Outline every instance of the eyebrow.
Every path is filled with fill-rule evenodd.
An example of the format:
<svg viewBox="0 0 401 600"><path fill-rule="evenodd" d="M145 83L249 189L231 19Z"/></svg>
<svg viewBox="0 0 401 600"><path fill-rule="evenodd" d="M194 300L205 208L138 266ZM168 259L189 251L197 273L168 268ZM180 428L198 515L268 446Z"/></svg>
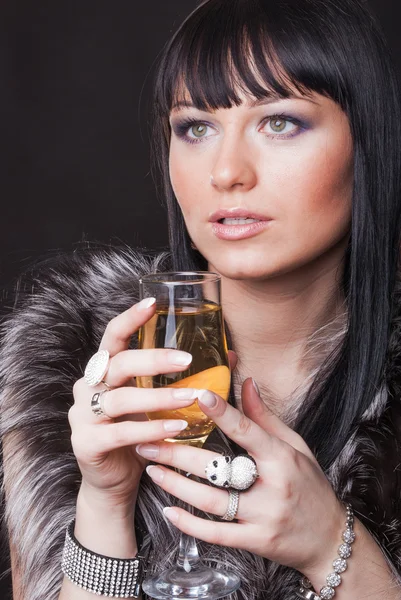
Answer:
<svg viewBox="0 0 401 600"><path fill-rule="evenodd" d="M253 108L261 106L268 105L281 100L289 100L294 99L305 100L314 104L318 106L318 103L310 98L305 96L292 95L287 98L282 97L277 95L272 95L265 98L252 100L245 105L249 108ZM184 101L178 101L172 106L171 110L178 110L182 108L198 108L192 102Z"/></svg>

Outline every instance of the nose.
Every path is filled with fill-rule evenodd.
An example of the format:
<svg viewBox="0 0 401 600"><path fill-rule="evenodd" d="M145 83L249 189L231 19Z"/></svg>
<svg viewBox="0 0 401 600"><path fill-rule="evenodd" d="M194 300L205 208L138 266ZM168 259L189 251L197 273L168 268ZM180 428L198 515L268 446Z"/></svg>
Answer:
<svg viewBox="0 0 401 600"><path fill-rule="evenodd" d="M217 157L214 163L210 179L212 186L221 191L229 191L235 189L246 191L250 190L256 185L257 175L255 165L253 164L250 150L245 142L239 144L239 140L235 140L231 137L221 144L218 150Z"/></svg>

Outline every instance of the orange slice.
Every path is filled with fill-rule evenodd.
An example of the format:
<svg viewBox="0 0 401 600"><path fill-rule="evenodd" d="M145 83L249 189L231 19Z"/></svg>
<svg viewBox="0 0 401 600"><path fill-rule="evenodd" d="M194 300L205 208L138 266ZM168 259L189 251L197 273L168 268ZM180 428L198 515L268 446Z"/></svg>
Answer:
<svg viewBox="0 0 401 600"><path fill-rule="evenodd" d="M226 401L228 398L230 387L230 371L228 367L223 365L210 368L188 377L165 387L184 388L208 389L221 396Z"/></svg>

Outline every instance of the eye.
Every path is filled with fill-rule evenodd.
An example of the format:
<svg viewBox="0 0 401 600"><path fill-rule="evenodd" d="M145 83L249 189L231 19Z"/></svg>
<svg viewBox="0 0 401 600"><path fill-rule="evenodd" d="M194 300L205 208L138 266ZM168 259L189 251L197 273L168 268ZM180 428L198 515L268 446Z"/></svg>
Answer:
<svg viewBox="0 0 401 600"><path fill-rule="evenodd" d="M282 119L276 118L278 119L273 119L270 121L270 125L274 132L281 133L285 130L287 122L283 119Z"/></svg>
<svg viewBox="0 0 401 600"><path fill-rule="evenodd" d="M207 138L213 133L213 129L208 123L191 118L171 124L172 128L178 138L182 139L187 142L193 144L200 143Z"/></svg>
<svg viewBox="0 0 401 600"><path fill-rule="evenodd" d="M296 118L285 114L275 114L264 119L259 129L260 132L264 133L267 137L279 139L285 139L293 137L305 129L303 123ZM190 144L198 144L207 140L216 133L215 127L207 122L198 120L194 118L189 118L172 123L172 129L177 137Z"/></svg>
<svg viewBox="0 0 401 600"><path fill-rule="evenodd" d="M262 128L261 131L269 135L273 134L273 137L291 137L297 134L301 127L301 123L296 119L283 114L279 115L272 115L266 119Z"/></svg>
<svg viewBox="0 0 401 600"><path fill-rule="evenodd" d="M201 138L205 136L207 132L208 127L206 124L202 123L196 123L198 124L192 126L189 130L188 134L193 134L193 137L197 138Z"/></svg>

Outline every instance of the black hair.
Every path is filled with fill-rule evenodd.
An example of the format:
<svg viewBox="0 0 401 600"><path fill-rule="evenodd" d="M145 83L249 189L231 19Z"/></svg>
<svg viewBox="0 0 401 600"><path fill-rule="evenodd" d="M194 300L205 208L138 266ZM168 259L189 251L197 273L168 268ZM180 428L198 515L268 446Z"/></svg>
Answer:
<svg viewBox="0 0 401 600"><path fill-rule="evenodd" d="M173 104L187 90L193 104L199 109L227 107L240 104L239 91L245 91L258 99L273 94L283 98L292 96L294 88L303 94L318 93L334 100L348 116L354 144L354 181L351 237L345 258L343 285L348 309L347 333L338 351L328 359L318 375L300 412L295 427L315 453L322 467L327 469L338 455L353 429L370 405L381 382L389 339L394 289L399 259L400 221L401 116L398 83L388 47L380 27L364 2L357 0L206 0L188 17L165 48L155 81L154 148L155 165L161 172L168 212L170 244L175 270L207 269L207 261L192 247L182 214L173 192L168 173L168 159L170 132L168 117Z"/></svg>

